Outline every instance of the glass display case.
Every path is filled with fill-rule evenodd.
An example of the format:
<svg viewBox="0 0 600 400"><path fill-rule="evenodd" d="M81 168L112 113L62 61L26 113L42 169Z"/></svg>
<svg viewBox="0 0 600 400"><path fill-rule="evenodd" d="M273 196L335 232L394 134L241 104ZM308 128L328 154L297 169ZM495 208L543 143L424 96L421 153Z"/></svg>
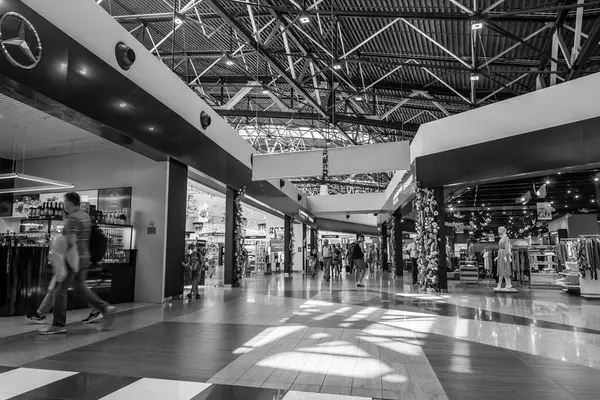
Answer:
<svg viewBox="0 0 600 400"><path fill-rule="evenodd" d="M101 263L104 264L129 264L131 259L133 238L133 227L129 225L98 223L97 225L108 240L106 253ZM65 221L60 219L44 218L28 218L21 220L20 231L20 235L12 235L20 237L20 242L27 243L31 242L39 246L48 246L59 235L63 232Z"/></svg>

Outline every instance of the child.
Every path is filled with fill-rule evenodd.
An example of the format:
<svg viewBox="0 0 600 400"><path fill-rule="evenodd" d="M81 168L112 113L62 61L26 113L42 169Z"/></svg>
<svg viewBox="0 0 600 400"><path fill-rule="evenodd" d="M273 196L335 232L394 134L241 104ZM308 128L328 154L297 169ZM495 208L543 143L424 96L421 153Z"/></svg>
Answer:
<svg viewBox="0 0 600 400"><path fill-rule="evenodd" d="M187 294L188 299L191 299L195 296L198 300L200 297L198 287L198 283L201 264L200 254L194 244L190 244L188 247L188 253L187 262L182 262L182 265L187 268L190 268L191 272L192 286L190 293Z"/></svg>
<svg viewBox="0 0 600 400"><path fill-rule="evenodd" d="M45 323L46 320L45 313L49 312L53 303L54 291L57 283L61 283L67 276L69 267L73 272L77 273L79 268L79 260L76 246L69 249L66 236L61 235L54 239L51 245L49 257L49 261L53 268L53 276L49 285L46 295L37 310L35 314L30 314L26 315L26 319L31 322L38 323Z"/></svg>

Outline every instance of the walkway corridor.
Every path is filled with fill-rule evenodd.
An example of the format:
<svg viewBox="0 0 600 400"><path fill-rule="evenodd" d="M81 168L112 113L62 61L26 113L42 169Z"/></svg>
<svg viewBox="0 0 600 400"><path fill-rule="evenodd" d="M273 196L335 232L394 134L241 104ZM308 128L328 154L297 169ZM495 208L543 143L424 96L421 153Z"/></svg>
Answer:
<svg viewBox="0 0 600 400"><path fill-rule="evenodd" d="M559 291L539 290L497 296L487 287L453 287L449 294L437 295L416 292L400 280L371 279L365 288L355 289L353 278L335 279L330 283L296 274L290 279L281 275L246 279L244 289L205 288L202 299L155 305L122 306L112 329L102 332L99 325L82 325L78 322L86 311L71 312L68 335L43 337L21 319L0 319L0 399L125 399L330 400L355 399L512 399L596 400L600 391L600 304L569 296Z"/></svg>

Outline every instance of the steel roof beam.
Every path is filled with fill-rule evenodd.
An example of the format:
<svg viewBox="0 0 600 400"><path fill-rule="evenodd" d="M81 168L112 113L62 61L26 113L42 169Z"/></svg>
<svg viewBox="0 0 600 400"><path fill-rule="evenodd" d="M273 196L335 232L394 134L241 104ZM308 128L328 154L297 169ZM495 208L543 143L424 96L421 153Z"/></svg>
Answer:
<svg viewBox="0 0 600 400"><path fill-rule="evenodd" d="M377 19L392 19L397 18L400 14L403 18L415 20L470 21L472 16L464 13L450 12L417 12L397 10L398 11L363 11L340 9L319 8L319 10L311 9L305 11L306 13L323 18L335 17ZM491 13L486 17L490 19L496 19L508 22L552 22L556 19L551 14L531 14L523 13L506 15L506 13ZM121 22L131 22L143 20L156 21L172 21L172 12L164 13L145 13L126 15L118 15L113 17ZM595 11L584 13L583 20L592 20L596 18L599 13ZM222 18L217 14L206 14L201 16L203 20L219 20ZM255 13L255 18L268 17L270 13ZM250 17L246 14L233 15L237 19L247 19ZM576 15L569 14L565 17L569 20L576 20ZM280 12L298 12L301 10L286 10L280 9ZM186 13L186 17L194 17Z"/></svg>
<svg viewBox="0 0 600 400"><path fill-rule="evenodd" d="M285 79L292 88L304 97L309 104L321 115L321 118L329 118L326 112L310 94L306 91L304 87L294 80L272 55L257 42L235 18L230 15L221 4L219 0L205 0L205 4L209 5L217 14L221 16L226 23L250 46L255 49L257 53L261 55L275 71ZM357 144L354 140L344 132L341 128L337 127L340 131L352 144Z"/></svg>
<svg viewBox="0 0 600 400"><path fill-rule="evenodd" d="M585 64L596 49L597 47L597 43L600 39L600 17L595 21L588 38L583 45L581 50L578 55L567 77L567 80L578 78L582 74Z"/></svg>
<svg viewBox="0 0 600 400"><path fill-rule="evenodd" d="M321 114L309 113L279 112L254 110L242 110L234 109L232 110L216 110L221 116L259 118L286 119L323 120ZM352 117L338 114L335 118L337 122L360 125L377 127L414 132L418 130L420 124L404 124L400 122L391 122L365 118Z"/></svg>

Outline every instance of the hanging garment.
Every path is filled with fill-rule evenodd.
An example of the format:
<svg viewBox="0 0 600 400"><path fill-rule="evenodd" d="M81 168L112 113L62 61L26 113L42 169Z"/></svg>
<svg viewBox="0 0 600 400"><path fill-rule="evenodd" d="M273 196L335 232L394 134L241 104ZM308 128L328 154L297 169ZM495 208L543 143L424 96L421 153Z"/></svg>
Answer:
<svg viewBox="0 0 600 400"><path fill-rule="evenodd" d="M487 272L491 271L492 259L492 254L490 251L486 251L483 253L483 257L484 267Z"/></svg>

